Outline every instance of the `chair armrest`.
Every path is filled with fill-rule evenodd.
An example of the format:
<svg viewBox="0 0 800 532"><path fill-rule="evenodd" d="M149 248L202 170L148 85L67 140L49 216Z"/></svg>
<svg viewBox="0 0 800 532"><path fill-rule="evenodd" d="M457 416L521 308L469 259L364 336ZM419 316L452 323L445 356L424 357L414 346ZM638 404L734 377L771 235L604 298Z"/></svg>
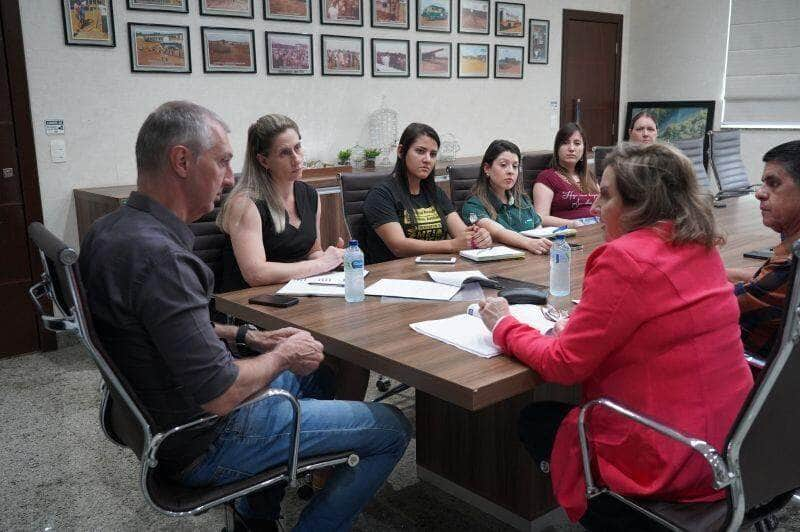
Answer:
<svg viewBox="0 0 800 532"><path fill-rule="evenodd" d="M293 422L292 441L287 462L290 487L296 484L299 447L300 413L300 404L292 394L284 390L268 388L255 394L235 407L229 414L244 407L268 397L280 397L290 402L293 413ZM154 435L142 458L142 479L147 468L154 468L157 464L156 454L161 444L169 437L188 429L214 420L221 417L215 414L209 414L193 421Z"/></svg>
<svg viewBox="0 0 800 532"><path fill-rule="evenodd" d="M606 398L599 398L589 402L582 407L579 414L578 427L587 496L589 498L594 496L601 492L594 484L590 464L590 459L585 426L587 413L596 406L604 406L636 422L646 426L662 434L691 448L705 459L712 470L714 488L718 490L730 485L733 479L724 460L713 446L702 440L686 436L669 427L626 408Z"/></svg>
<svg viewBox="0 0 800 532"><path fill-rule="evenodd" d="M750 354L745 351L744 357L750 366L757 369L763 369L766 365L766 361Z"/></svg>

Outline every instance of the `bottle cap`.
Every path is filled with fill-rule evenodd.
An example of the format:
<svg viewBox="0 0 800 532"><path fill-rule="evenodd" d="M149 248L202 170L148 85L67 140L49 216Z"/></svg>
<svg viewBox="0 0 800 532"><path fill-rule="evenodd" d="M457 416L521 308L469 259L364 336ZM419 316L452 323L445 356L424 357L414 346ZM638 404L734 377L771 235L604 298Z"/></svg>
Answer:
<svg viewBox="0 0 800 532"><path fill-rule="evenodd" d="M350 247L354 246L358 246L358 240L354 239L352 239L349 241L349 245Z"/></svg>

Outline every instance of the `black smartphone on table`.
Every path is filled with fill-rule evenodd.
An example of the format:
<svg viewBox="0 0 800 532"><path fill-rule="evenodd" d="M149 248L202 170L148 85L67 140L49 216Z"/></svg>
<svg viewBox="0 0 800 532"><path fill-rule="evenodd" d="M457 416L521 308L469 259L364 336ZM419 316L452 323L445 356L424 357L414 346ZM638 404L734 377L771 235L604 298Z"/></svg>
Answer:
<svg viewBox="0 0 800 532"><path fill-rule="evenodd" d="M265 294L252 297L248 300L249 304L259 305L282 308L290 307L298 303L299 299L296 297L281 295L270 295Z"/></svg>

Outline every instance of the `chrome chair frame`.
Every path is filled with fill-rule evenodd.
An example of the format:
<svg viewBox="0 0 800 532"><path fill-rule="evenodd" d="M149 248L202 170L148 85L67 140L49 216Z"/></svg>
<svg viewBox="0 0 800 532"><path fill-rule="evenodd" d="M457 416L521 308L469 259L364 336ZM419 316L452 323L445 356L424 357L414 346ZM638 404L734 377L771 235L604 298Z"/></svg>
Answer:
<svg viewBox="0 0 800 532"><path fill-rule="evenodd" d="M67 331L77 335L98 367L104 379L100 416L100 423L104 433L112 442L120 446L128 447L111 431L105 418L110 399L110 391L106 384L110 385L123 401L138 423L144 439L140 460L139 485L145 499L150 506L161 513L172 516L197 515L217 506L283 481L294 487L297 483L298 474L346 463L352 468L358 464L359 458L355 453L347 452L306 460L301 466L298 462L301 409L299 402L288 391L277 389L265 389L238 405L234 411L268 397L278 397L289 402L293 412L291 444L286 462L286 471L261 481L226 494L209 502L184 511L172 511L158 504L151 494L148 484L148 476L158 465L157 451L166 439L187 429L216 420L219 416L215 414L206 415L190 422L154 434L151 426L114 371L108 364L93 341L88 322L82 306L81 288L77 268L78 253L49 233L39 222L34 222L29 229L30 237L38 248L43 267L42 280L31 287L29 293L35 307L46 329L55 332ZM68 302L60 299L54 290L49 260L42 248L40 240L51 250L60 249L55 255L64 271L69 296L76 304L67 309ZM45 297L51 300L61 313L62 317L48 315L41 304Z"/></svg>
<svg viewBox="0 0 800 532"><path fill-rule="evenodd" d="M703 440L688 436L607 398L600 398L587 402L580 410L578 420L578 432L587 499L592 499L603 494L611 496L672 530L679 530L673 524L629 499L605 488L598 488L593 479L586 427L588 412L597 407L608 408L625 417L650 428L692 449L703 457L711 469L713 476L712 484L715 490L730 488L727 525L724 529L730 532L739 530L745 519L745 514L748 509L745 498L744 484L747 480L742 478L740 463L740 453L743 443L771 392L781 372L795 349L800 343L800 273L796 265L800 257L800 240L793 245L795 270L781 343L770 363L747 354L744 356L749 364L764 371L763 379L753 392L727 442L725 457L712 446Z"/></svg>

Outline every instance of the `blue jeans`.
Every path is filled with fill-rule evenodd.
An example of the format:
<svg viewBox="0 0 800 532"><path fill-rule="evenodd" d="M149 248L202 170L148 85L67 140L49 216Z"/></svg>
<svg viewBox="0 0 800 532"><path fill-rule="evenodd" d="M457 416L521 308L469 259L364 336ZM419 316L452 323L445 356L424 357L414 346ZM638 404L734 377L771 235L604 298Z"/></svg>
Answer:
<svg viewBox="0 0 800 532"><path fill-rule="evenodd" d="M410 423L397 408L385 404L344 401L318 400L314 397L330 397L331 381L322 376L323 369L301 379L289 372L282 373L269 386L286 390L300 400L301 411L300 458L351 450L360 457L359 464L354 468L344 465L337 466L323 489L317 493L302 512L295 530L321 531L349 529L362 509L384 482L402 456L409 442L411 430ZM182 475L182 482L191 486L221 485L252 476L286 461L291 443L292 421L291 405L285 399L270 397L229 414L224 428L198 463ZM247 518L278 519L284 488L280 485L237 500L237 510Z"/></svg>

